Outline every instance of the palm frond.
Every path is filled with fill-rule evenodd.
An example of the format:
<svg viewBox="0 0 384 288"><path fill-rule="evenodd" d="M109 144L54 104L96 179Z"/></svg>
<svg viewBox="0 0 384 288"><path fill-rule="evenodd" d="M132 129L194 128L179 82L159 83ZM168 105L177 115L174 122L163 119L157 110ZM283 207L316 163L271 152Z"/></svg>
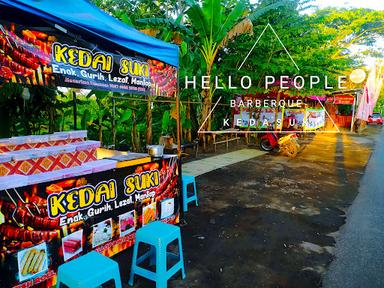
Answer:
<svg viewBox="0 0 384 288"><path fill-rule="evenodd" d="M153 28L146 28L148 29L143 29L139 31L149 36L156 37L160 31L159 29Z"/></svg>
<svg viewBox="0 0 384 288"><path fill-rule="evenodd" d="M217 31L214 38L217 42L221 42L224 39L227 34L233 27L239 19L241 19L246 7L244 1L242 0L240 1L239 1L226 18L222 23L220 27Z"/></svg>
<svg viewBox="0 0 384 288"><path fill-rule="evenodd" d="M143 18L136 20L136 22L142 24L146 24L147 28L144 29L150 28L153 29L157 29L158 26L164 27L165 25L173 29L171 30L176 30L185 32L188 35L193 35L193 33L186 27L182 24L181 23L179 16L176 20L168 18Z"/></svg>
<svg viewBox="0 0 384 288"><path fill-rule="evenodd" d="M275 9L288 5L292 4L292 1L288 0L281 0L277 2L266 6L264 7L256 8L258 9L254 12L248 15L247 18L248 18L252 21L253 21L262 16L266 13L274 9Z"/></svg>
<svg viewBox="0 0 384 288"><path fill-rule="evenodd" d="M210 75L210 70L212 66L218 52L218 44L211 39L213 38L206 38L203 40L203 44L201 48L200 49L202 55L206 63L208 68L207 73L207 75Z"/></svg>
<svg viewBox="0 0 384 288"><path fill-rule="evenodd" d="M201 7L197 2L191 0L190 7L186 12L192 24L197 31L199 31L200 37L203 38L209 36L209 32L208 23L206 20L204 13Z"/></svg>
<svg viewBox="0 0 384 288"><path fill-rule="evenodd" d="M221 1L219 0L204 0L202 6L202 10L206 20L208 27L209 37L210 35L211 38L215 31L220 28L222 20L222 12Z"/></svg>
<svg viewBox="0 0 384 288"><path fill-rule="evenodd" d="M251 20L247 18L245 18L234 26L227 34L220 44L219 47L220 48L224 46L228 43L229 40L231 40L237 36L242 34L246 34L253 35L253 25Z"/></svg>

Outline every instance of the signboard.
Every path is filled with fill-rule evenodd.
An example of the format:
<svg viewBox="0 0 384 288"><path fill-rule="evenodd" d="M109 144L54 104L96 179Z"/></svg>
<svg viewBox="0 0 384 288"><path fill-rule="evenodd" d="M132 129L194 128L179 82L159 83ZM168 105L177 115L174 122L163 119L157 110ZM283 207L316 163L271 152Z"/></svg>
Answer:
<svg viewBox="0 0 384 288"><path fill-rule="evenodd" d="M1 213L0 238L0 287L50 287L54 285L58 266L93 250L97 251L107 256L111 256L132 246L134 242L136 230L155 220L176 224L179 220L179 199L178 164L176 156L141 165L117 169L53 182L34 185L0 192L0 209Z"/></svg>
<svg viewBox="0 0 384 288"><path fill-rule="evenodd" d="M253 113L251 119L247 110L241 110L240 114L234 114L234 126L242 128L264 129L270 127L274 128L277 123L277 129L290 130L299 130L303 129L308 130L315 130L325 126L325 109L313 109L309 108L305 109L292 109L288 108L278 112L276 121L275 119L276 115L275 109L269 108L257 108Z"/></svg>
<svg viewBox="0 0 384 288"><path fill-rule="evenodd" d="M165 63L138 55L123 55L114 50L110 52L108 44L102 48L96 43L91 43L84 40L78 35L70 36L53 27L32 27L18 23L12 23L0 20L0 82L5 81L31 85L39 85L53 87L59 86L99 90L148 95L167 96L171 97L176 95L177 83L177 68Z"/></svg>
<svg viewBox="0 0 384 288"><path fill-rule="evenodd" d="M304 123L305 124L304 129L307 130L315 130L321 128L325 126L325 110L323 109L313 109L307 108L306 111Z"/></svg>
<svg viewBox="0 0 384 288"><path fill-rule="evenodd" d="M354 103L354 96L350 95L337 95L335 96L334 97L334 104L336 104L341 105L339 104L348 105L353 105Z"/></svg>
<svg viewBox="0 0 384 288"><path fill-rule="evenodd" d="M247 109L241 110L240 114L234 114L234 126L242 128L256 128L261 129L271 127L275 127L275 123L279 127L282 123L282 111L277 111L276 114L276 109L272 108L265 107L263 108L255 108L250 119L250 113Z"/></svg>
<svg viewBox="0 0 384 288"><path fill-rule="evenodd" d="M298 129L302 128L304 124L304 120L306 112L306 110L304 109L289 109L289 108L284 110L283 128L294 129Z"/></svg>
<svg viewBox="0 0 384 288"><path fill-rule="evenodd" d="M326 99L326 103L329 104L333 104L335 100L334 96L327 96Z"/></svg>
<svg viewBox="0 0 384 288"><path fill-rule="evenodd" d="M354 103L354 96L350 95L337 95L333 96L327 96L326 104L327 103L334 104L341 105L339 104L349 105L353 105Z"/></svg>

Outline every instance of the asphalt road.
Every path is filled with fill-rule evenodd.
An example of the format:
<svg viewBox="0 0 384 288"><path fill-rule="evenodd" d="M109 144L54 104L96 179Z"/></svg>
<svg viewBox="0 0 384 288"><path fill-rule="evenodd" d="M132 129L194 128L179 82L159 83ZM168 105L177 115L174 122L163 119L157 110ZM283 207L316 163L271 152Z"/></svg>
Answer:
<svg viewBox="0 0 384 288"><path fill-rule="evenodd" d="M323 286L327 288L340 287L345 287L349 288L360 287L380 288L384 287L384 188L384 129L382 129L372 155L360 184L359 193L349 210L347 214L347 220L336 243L336 250L335 259L331 264L323 281Z"/></svg>
<svg viewBox="0 0 384 288"><path fill-rule="evenodd" d="M168 283L168 287L181 288L231 288L235 287L248 288L264 287L295 288L309 288L322 287L324 276L334 258L335 240L346 220L346 213L355 199L358 203L361 196L357 197L360 185L380 185L376 166L382 168L384 154L383 147L370 157L375 145L380 139L384 140L384 127L369 127L363 135L337 134L318 134L301 139L303 150L293 159L272 153L264 155L213 170L196 178L199 198L199 206L190 205L189 210L185 215L186 224L182 228L183 246L187 277L183 281L178 273ZM358 235L356 241L346 240L347 244L340 244L345 254L349 257L358 250L366 249L367 244L360 244L361 238L376 235L370 231L360 234L360 230L369 229L369 225L363 221L370 211L366 206L374 206L379 209L380 203L367 203L360 211L354 220L348 216L352 224L361 221L352 233ZM123 287L127 287L133 249L128 249L113 258L119 262L123 283ZM153 282L136 276L134 288L145 288L156 287ZM377 262L384 258L378 255L368 256L378 252L377 246L374 251L361 253ZM342 280L331 287L354 287L346 283L349 279L337 278ZM357 263L365 258L357 254L357 260L344 258L346 264ZM235 151L245 147L234 145L230 146ZM370 194L372 189L367 189L360 194ZM375 287L367 284L355 287ZM376 266L376 272L383 266ZM366 171L369 158L371 163ZM227 150L223 146L223 154ZM368 195L368 200L373 196Z"/></svg>

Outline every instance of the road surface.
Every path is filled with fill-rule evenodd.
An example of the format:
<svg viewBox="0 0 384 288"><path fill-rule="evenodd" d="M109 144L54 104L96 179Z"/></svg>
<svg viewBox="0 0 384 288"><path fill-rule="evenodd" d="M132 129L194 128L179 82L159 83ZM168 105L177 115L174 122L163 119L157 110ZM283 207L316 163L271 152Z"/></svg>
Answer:
<svg viewBox="0 0 384 288"><path fill-rule="evenodd" d="M380 288L384 287L384 128L381 132L374 151L371 157L359 187L359 193L348 212L347 217L346 225L342 228L340 236L337 240L335 259L330 266L323 282L324 287L329 288L340 287L355 288L359 287Z"/></svg>
<svg viewBox="0 0 384 288"><path fill-rule="evenodd" d="M188 224L182 227L183 246L187 277L183 281L178 274L167 285L171 288L256 288L260 287L305 288L322 287L324 276L334 258L335 239L343 227L357 230L348 233L359 235L341 246L349 258L356 252L356 259L343 258L347 264L356 263L356 269L363 265L379 277L384 277L377 273L383 266L376 266L383 257L375 254L381 248L374 245L368 247L368 243L376 243L384 237L377 234L382 231L370 231L384 226L384 217L377 218L375 223L381 222L379 226L370 227L369 223L376 214L370 213L371 209L379 210L381 203L370 195L380 180L378 166L382 171L384 156L383 147L376 146L376 153L370 157L380 136L383 143L384 129L375 126L367 128L366 135L332 134L317 134L301 140L303 149L296 158L292 159L274 154L267 154L229 165L223 165L219 168L197 177L199 206L195 207L191 204L185 218ZM129 249L113 257L119 262L124 285L127 286L133 249ZM348 222L359 226L349 228L345 226L346 212L356 198L356 203L365 202L360 209L348 215ZM151 288L156 286L153 282L137 277L134 288ZM336 283L334 287L353 287L340 277L341 281ZM357 197L360 185L368 187L360 191L361 195ZM358 287L375 287L375 283L372 283ZM368 200L362 201L361 196L366 194ZM233 146L235 151L245 147ZM342 267L331 270L344 271ZM369 258L368 263L358 264ZM384 287L377 282L376 287ZM373 241L368 238L377 236ZM354 269L352 274L359 275ZM370 158L370 165L365 171ZM365 270L362 274L370 275ZM333 265L340 266L336 261Z"/></svg>

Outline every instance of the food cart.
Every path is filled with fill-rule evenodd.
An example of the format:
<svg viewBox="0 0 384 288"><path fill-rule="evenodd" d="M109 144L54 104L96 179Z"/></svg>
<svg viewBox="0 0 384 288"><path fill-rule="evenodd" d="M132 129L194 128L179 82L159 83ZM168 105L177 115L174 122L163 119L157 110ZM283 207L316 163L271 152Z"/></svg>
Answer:
<svg viewBox="0 0 384 288"><path fill-rule="evenodd" d="M133 246L137 229L155 220L159 220L174 224L178 223L180 214L179 159L177 155L166 155L157 159L146 154L120 152L101 149L99 142L87 140L87 131L65 131L47 135L15 137L0 140L0 287L52 287L56 282L56 274L58 266L93 250L111 256ZM70 87L148 95L154 95L174 98L178 107L178 85L177 80L178 58L178 47L147 36L121 23L84 0L50 1L0 0L0 85L8 81L25 86L34 85L53 87ZM180 135L180 125L178 125L178 138Z"/></svg>

